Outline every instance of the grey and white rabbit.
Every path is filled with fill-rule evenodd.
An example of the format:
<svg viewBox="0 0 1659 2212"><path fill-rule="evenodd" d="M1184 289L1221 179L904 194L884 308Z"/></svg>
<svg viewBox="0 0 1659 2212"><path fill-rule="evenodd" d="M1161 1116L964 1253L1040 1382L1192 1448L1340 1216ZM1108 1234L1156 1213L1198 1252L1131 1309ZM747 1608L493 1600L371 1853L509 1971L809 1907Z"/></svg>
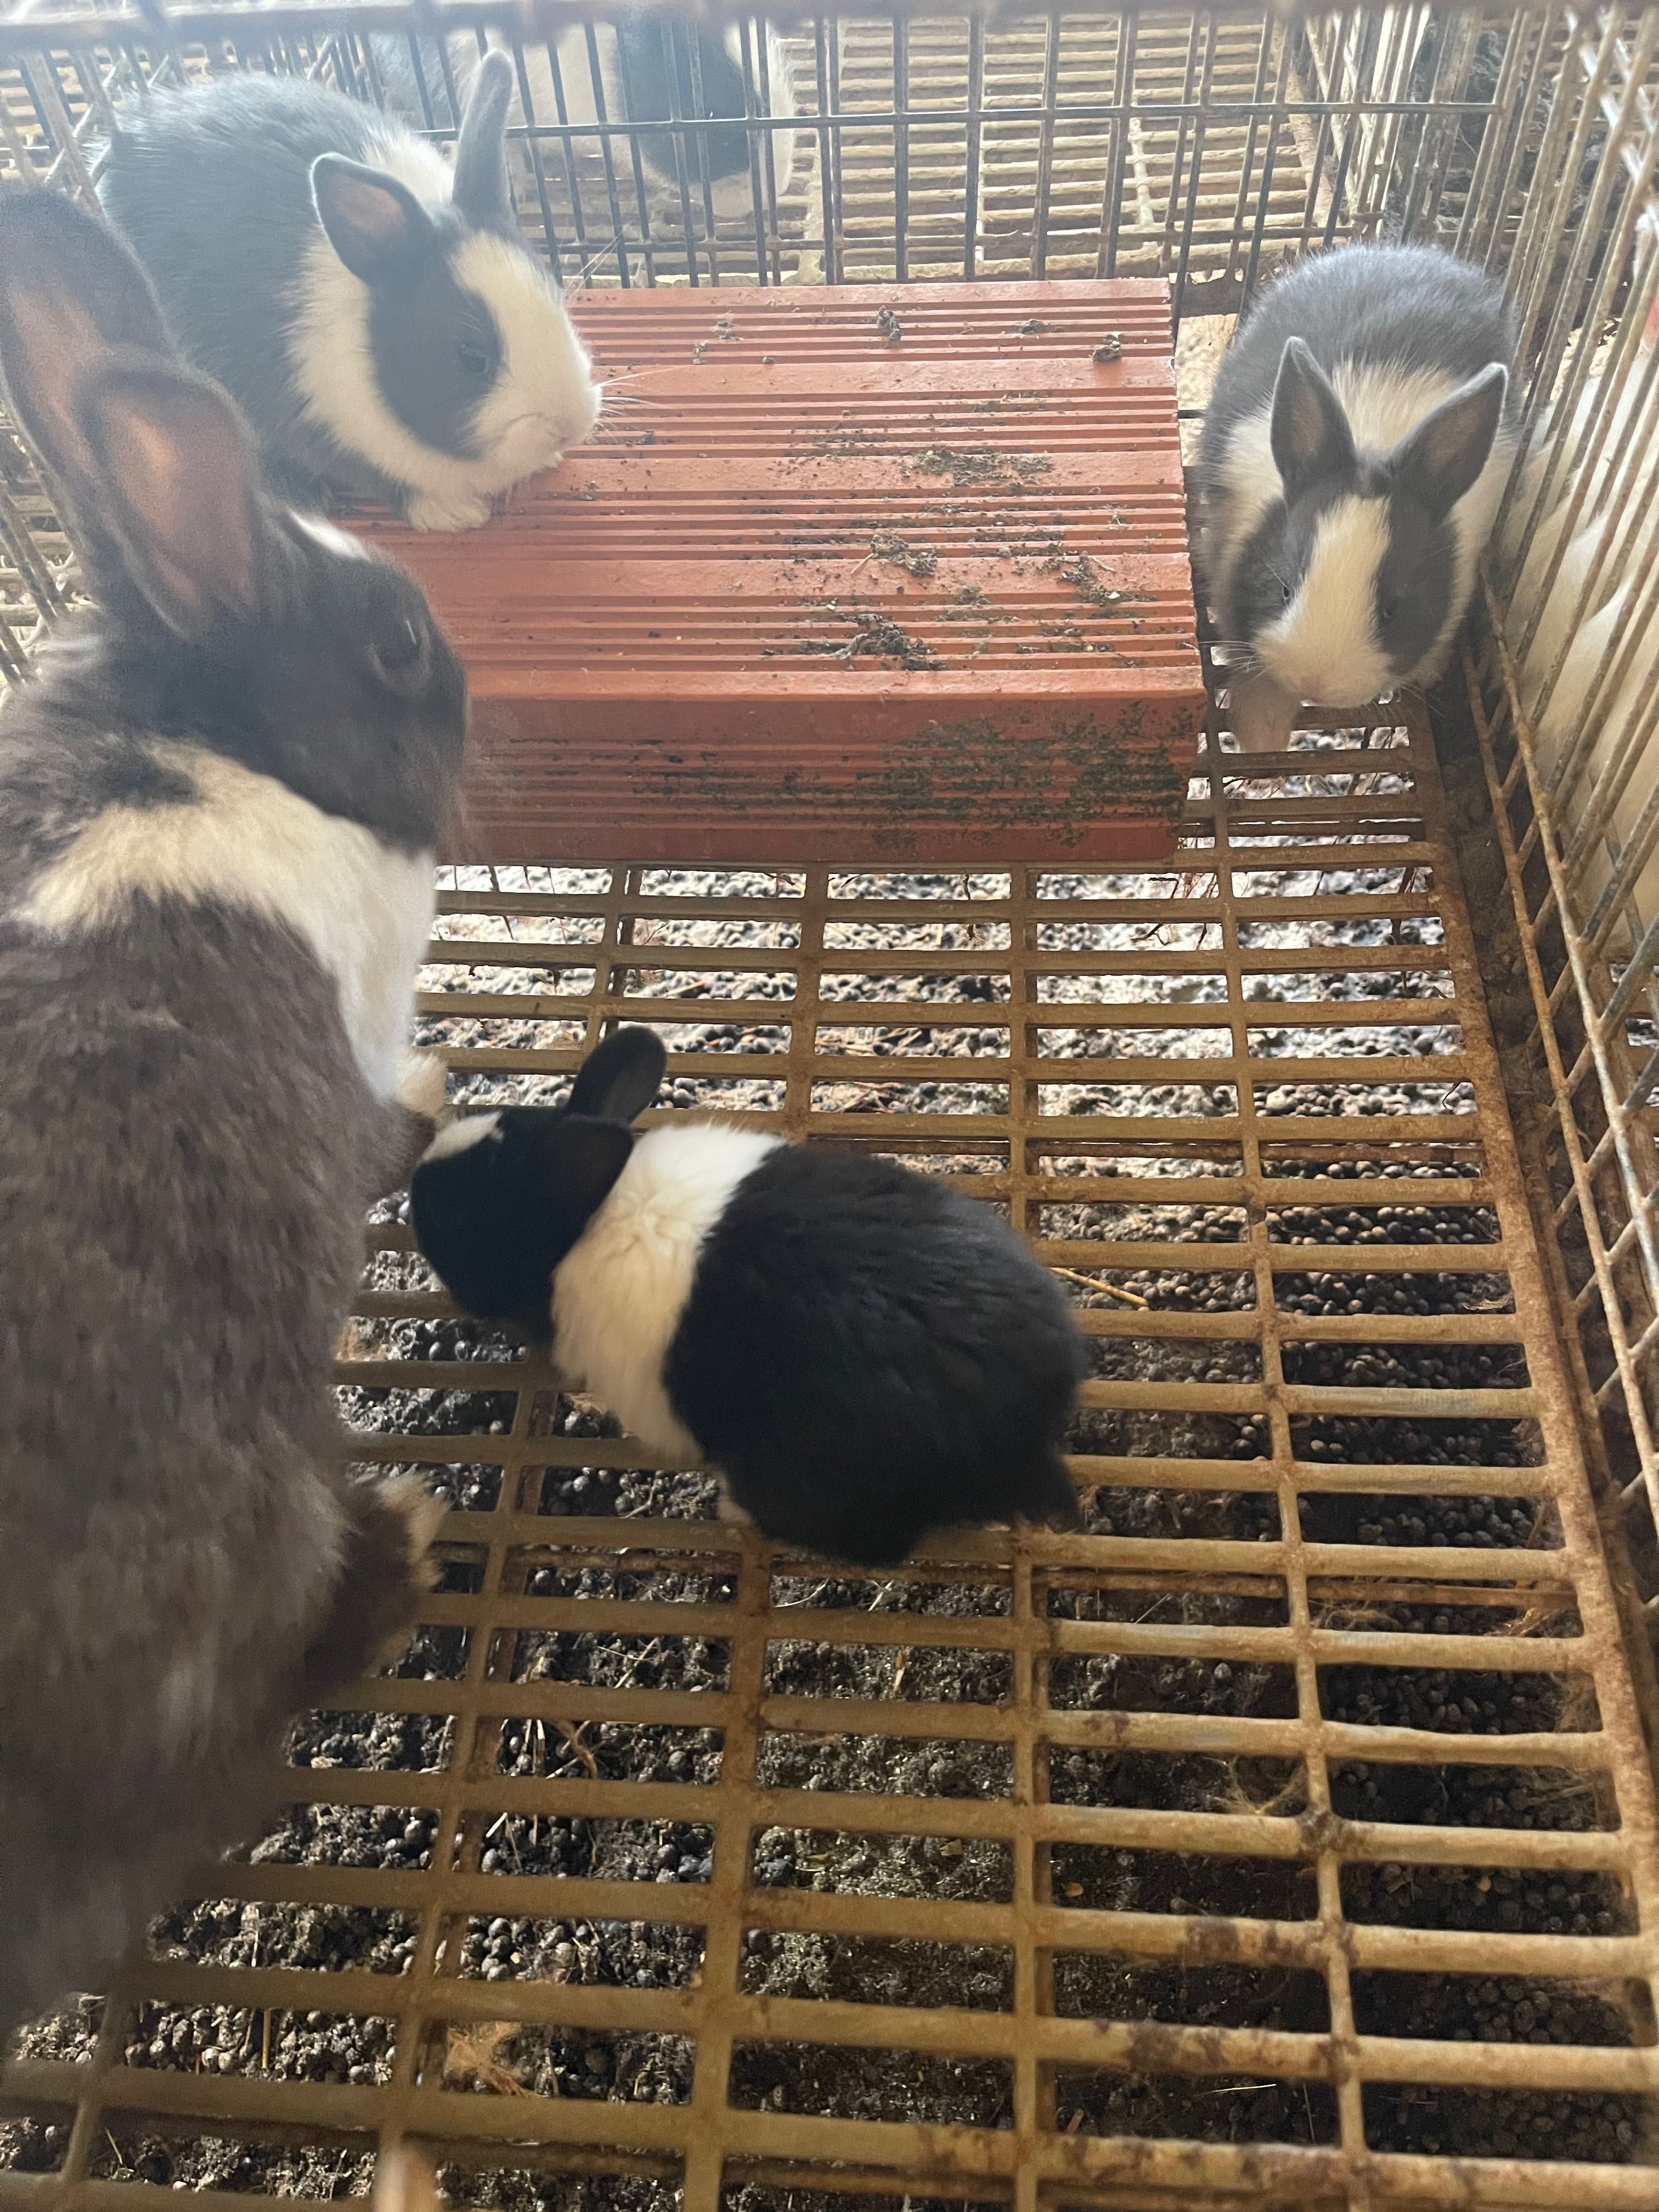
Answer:
<svg viewBox="0 0 1659 2212"><path fill-rule="evenodd" d="M896 1564L931 1529L963 1523L1071 1517L1076 1504L1060 1447L1085 1363L1083 1342L1061 1291L1005 1220L945 1182L864 1155L809 1150L728 1126L672 1121L635 1140L630 1125L657 1094L665 1056L653 1032L620 1029L584 1062L565 1107L507 1109L453 1121L437 1137L411 1181L412 1218L419 1246L459 1304L477 1316L511 1319L544 1340L572 1385L589 1389L653 1450L716 1467L736 1507L769 1537L862 1565Z"/></svg>
<svg viewBox="0 0 1659 2212"><path fill-rule="evenodd" d="M495 495L552 465L592 433L601 403L587 357L546 265L523 244L513 212L503 148L512 68L505 57L480 65L462 123L453 173L433 147L378 111L306 81L246 75L145 101L115 136L100 188L104 207L140 255L184 351L231 392L258 433L273 480L297 499L371 498L397 506L416 528L461 529L483 523Z"/></svg>
<svg viewBox="0 0 1659 2212"><path fill-rule="evenodd" d="M1500 288L1479 270L1435 247L1356 245L1309 258L1267 289L1243 322L1218 375L1202 435L1200 560L1208 595L1233 663L1232 727L1243 750L1272 750L1288 744L1298 705L1352 706L1438 676L1463 617L1517 444L1509 376L1516 336Z"/></svg>
<svg viewBox="0 0 1659 2212"><path fill-rule="evenodd" d="M781 200L794 179L798 134L792 129L750 133L741 27L700 26L686 17L634 9L592 27L599 73L598 98L585 27L568 27L553 42L558 82L545 41L527 40L521 47L532 106L538 124L592 125L603 112L610 124L665 122L672 117L720 120L726 128L684 133L685 176L695 224L703 214L702 143L716 224L747 221L753 209L751 154L766 178L765 143L769 140L776 194ZM408 40L382 35L374 41L374 56L388 98L413 120L444 112L446 88L436 43L420 41L418 76ZM751 25L749 48L757 102L775 118L799 114L793 73L786 46L771 25ZM679 208L679 169L672 132L642 131L636 139L648 200L671 215ZM459 33L447 41L449 67L459 94L470 97L482 64L476 37ZM610 139L612 162L627 198L632 194L630 140L619 135ZM544 173L562 174L562 142L549 139L541 146ZM523 142L514 142L519 174L533 191L533 172ZM507 120L515 131L526 123L521 95L515 88ZM590 153L599 142L578 137L572 143L579 154ZM492 46L503 44L501 33L490 33Z"/></svg>
<svg viewBox="0 0 1659 2212"><path fill-rule="evenodd" d="M0 2034L102 1974L196 1865L257 1825L288 1717L354 1677L418 1610L434 1507L418 1486L349 1482L330 1388L332 1353L361 1270L363 1207L404 1180L441 1113L441 1068L406 1055L414 975L430 927L435 842L455 789L466 726L465 681L413 582L325 523L295 516L266 497L251 434L228 398L174 350L149 283L113 233L55 193L0 194L0 368L14 416L55 475L97 605L67 626L0 714Z"/></svg>

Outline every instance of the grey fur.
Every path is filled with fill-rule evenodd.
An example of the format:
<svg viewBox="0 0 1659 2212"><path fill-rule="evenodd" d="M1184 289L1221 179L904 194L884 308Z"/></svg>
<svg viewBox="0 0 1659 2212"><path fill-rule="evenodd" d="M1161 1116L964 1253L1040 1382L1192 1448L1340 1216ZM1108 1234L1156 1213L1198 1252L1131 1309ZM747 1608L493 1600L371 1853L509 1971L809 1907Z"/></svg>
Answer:
<svg viewBox="0 0 1659 2212"><path fill-rule="evenodd" d="M75 623L0 720L0 2038L70 1988L91 1987L196 1866L258 1822L287 1716L349 1680L417 1607L430 1506L397 1486L349 1484L328 1387L333 1346L359 1275L363 1204L399 1179L423 1124L368 1091L343 1027L334 981L288 929L220 902L138 899L103 927L58 935L33 927L18 912L44 866L106 806L191 805L189 770L157 763L156 733L258 769L398 847L430 845L452 796L463 740L465 683L413 585L389 567L329 550L262 499L248 438L225 396L177 362L143 276L109 233L56 194L0 198L0 366L15 414L59 479L82 532L100 611ZM201 526L192 541L148 494L134 447L167 439ZM191 573L233 552L245 519L255 535L249 562L217 582Z"/></svg>
<svg viewBox="0 0 1659 2212"><path fill-rule="evenodd" d="M687 18L628 9L596 30L605 111L611 123L648 124L672 118L719 119L728 127L690 132L684 136L685 173L694 211L699 205L704 160L710 183L750 177L751 161L744 74L716 30L699 26ZM440 125L447 119L447 86L436 40L418 41L418 72L409 40L380 34L371 40L376 65L391 104L414 120L423 120L428 105ZM678 201L679 171L672 132L641 130L635 138L611 141L613 164L624 181L631 176L630 149L636 146L647 186L659 199ZM584 40L577 39L560 46L561 85L572 120L595 113L592 64ZM526 43L537 122L549 125L560 119L548 72L546 97L538 88L544 70L544 47ZM471 33L450 40L451 75L464 89L480 64ZM794 112L792 87L771 85L775 112ZM702 102L695 100L690 60L695 40ZM558 158L550 141L542 149L544 165Z"/></svg>
<svg viewBox="0 0 1659 2212"><path fill-rule="evenodd" d="M288 339L306 251L319 232L319 204L332 176L371 173L403 207L406 222L400 251L386 251L375 273L344 259L372 286L371 338L379 387L395 416L440 453L474 455L473 421L501 367L501 340L487 303L453 280L449 264L457 245L480 228L516 236L506 180L503 123L512 75L506 63L481 75L461 131L456 193L450 205L428 209L380 169L386 132L398 126L326 88L285 77L232 76L204 88L152 97L116 135L99 191L105 209L136 249L158 292L171 329L188 356L232 393L258 434L270 479L290 497L317 505L337 495L399 505L409 490L307 415L289 365ZM312 174L325 164L316 198Z"/></svg>
<svg viewBox="0 0 1659 2212"><path fill-rule="evenodd" d="M1389 548L1376 580L1376 634L1400 681L1417 676L1443 626L1453 594L1454 546L1447 514L1480 472L1499 428L1514 421L1516 397L1505 374L1516 347L1513 319L1499 287L1478 269L1435 247L1364 246L1311 257L1269 287L1255 303L1224 361L1204 423L1200 467L1205 519L1203 559L1213 588L1224 571L1229 582L1217 612L1227 637L1248 643L1279 617L1303 577L1322 511L1348 493L1389 500ZM1342 365L1441 372L1464 387L1429 420L1462 436L1425 437L1427 422L1391 454L1358 453L1328 378ZM1240 425L1273 400L1275 448L1285 496L1268 507L1241 549L1230 532L1221 471Z"/></svg>

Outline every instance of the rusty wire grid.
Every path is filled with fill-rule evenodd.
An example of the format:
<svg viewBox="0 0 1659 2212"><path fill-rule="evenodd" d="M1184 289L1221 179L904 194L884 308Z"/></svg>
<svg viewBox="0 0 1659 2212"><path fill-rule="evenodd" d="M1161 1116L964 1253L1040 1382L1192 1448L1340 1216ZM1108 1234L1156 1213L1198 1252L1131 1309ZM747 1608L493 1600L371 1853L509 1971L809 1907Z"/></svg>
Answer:
<svg viewBox="0 0 1659 2212"><path fill-rule="evenodd" d="M1544 185L1520 238L1510 281L1523 314L1531 450L1510 488L1489 566L1482 626L1463 659L1517 936L1519 981L1533 1017L1514 1066L1516 1091L1536 1097L1540 1209L1587 1425L1626 1510L1625 1529L1651 1610L1659 1590L1659 1160L1653 1130L1659 939L1659 802L1654 799L1659 704L1659 125L1654 104L1659 12L1575 20L1562 88L1537 165ZM1577 197L1587 221L1567 220L1565 201Z"/></svg>
<svg viewBox="0 0 1659 2212"><path fill-rule="evenodd" d="M1074 1437L1082 1531L942 1539L898 1573L854 1579L719 1523L702 1471L659 1468L512 1345L452 1316L392 1216L378 1221L339 1385L363 1467L419 1468L450 1498L440 1587L404 1660L295 1732L282 1822L164 1920L118 1985L33 2030L0 2082L0 2203L112 2208L161 2196L361 2195L381 2148L411 2136L436 2154L453 2202L515 2212L896 2212L905 2207L1655 2206L1654 1790L1642 1726L1647 1655L1621 1638L1621 1549L1602 1545L1584 1454L1598 1398L1630 1502L1650 1494L1654 1313L1646 823L1573 811L1573 793L1652 788L1628 720L1599 754L1590 707L1552 754L1501 549L1468 672L1547 1063L1556 1151L1517 1148L1478 973L1495 933L1471 913L1421 708L1195 782L1176 864L1090 877L1028 867L954 878L592 868L469 870L448 878L421 1012L462 1100L546 1097L616 1019L658 1024L672 1053L666 1112L720 1108L794 1137L887 1151L1004 1205L1074 1292L1094 1361ZM635 207L612 222L598 138L545 126L527 225L593 282L1167 272L1193 349L1291 250L1400 227L1508 270L1528 329L1528 414L1557 463L1511 496L1524 542L1567 483L1574 523L1620 517L1582 574L1612 580L1651 501L1641 462L1656 392L1639 348L1659 260L1644 258L1659 12L1351 10L1293 26L1237 10L806 23L789 33L804 117L794 206L763 191L759 236L659 235ZM300 67L374 90L349 9L106 15L94 33L0 25L6 171L86 191L103 111L202 65ZM18 453L2 442L0 654L11 674L76 586L71 555ZM1651 611L1638 601L1606 652L1622 686Z"/></svg>
<svg viewBox="0 0 1659 2212"><path fill-rule="evenodd" d="M941 1539L899 1572L855 1580L721 1524L696 1470L664 1472L510 1346L450 1318L394 1218L380 1224L340 1381L364 1464L420 1468L450 1494L443 1583L407 1661L298 1733L285 1823L166 1923L114 1997L44 2028L3 2084L15 2154L0 2202L138 2203L173 2185L324 2194L364 2186L375 2145L410 2135L434 2150L455 2203L760 2208L896 2204L1655 2205L1645 2112L1653 2086L1654 1790L1552 1307L1509 1125L1432 752L1417 721L1197 782L1175 870L928 878L467 870L447 890L421 1006L466 1100L548 1095L616 1020L657 1024L672 1047L666 1112L723 1105L793 1138L887 1151L1004 1205L1074 1290L1096 1360L1075 1438L1085 1532ZM1445 1994L1502 1988L1505 2039L1446 2029ZM1496 2127L1486 2157L1453 2157L1462 2108Z"/></svg>

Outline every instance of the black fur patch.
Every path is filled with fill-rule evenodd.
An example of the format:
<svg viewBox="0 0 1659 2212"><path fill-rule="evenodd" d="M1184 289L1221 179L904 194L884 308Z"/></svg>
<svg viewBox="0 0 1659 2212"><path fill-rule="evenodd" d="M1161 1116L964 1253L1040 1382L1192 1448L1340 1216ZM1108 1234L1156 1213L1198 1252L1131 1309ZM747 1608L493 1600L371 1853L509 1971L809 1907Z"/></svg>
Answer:
<svg viewBox="0 0 1659 2212"><path fill-rule="evenodd" d="M380 389L396 416L429 447L450 454L476 459L482 451L476 428L479 408L495 386L502 363L502 341L487 302L454 281L449 258L471 228L447 210L433 210L431 245L416 270L396 286L371 295L370 334Z"/></svg>
<svg viewBox="0 0 1659 2212"><path fill-rule="evenodd" d="M412 1218L419 1247L458 1304L476 1316L513 1322L536 1341L547 1342L551 1330L550 1298L553 1273L582 1234L625 1165L633 1139L624 1127L554 1107L502 1109L495 1131L460 1150L421 1162L410 1186ZM555 1156L571 1136L591 1139L594 1155L585 1159Z"/></svg>
<svg viewBox="0 0 1659 2212"><path fill-rule="evenodd" d="M896 1564L930 1528L1024 1516L1044 1521L1073 1510L1060 1448L1084 1364L1082 1343L1060 1288L998 1215L939 1181L863 1157L784 1147L773 1152L742 1182L706 1242L664 1371L675 1412L728 1479L732 1494L767 1535L858 1564Z"/></svg>
<svg viewBox="0 0 1659 2212"><path fill-rule="evenodd" d="M1373 621L1376 635L1393 669L1401 674L1418 667L1435 644L1452 606L1455 576L1452 534L1443 521L1428 515L1420 507L1396 497L1390 501L1389 544L1376 582Z"/></svg>
<svg viewBox="0 0 1659 2212"><path fill-rule="evenodd" d="M641 122L680 118L741 118L744 112L744 76L718 36L668 15L647 16L636 11L622 16L617 22L618 67L630 118ZM690 133L684 137L686 177L694 198L702 174L698 144L702 146L710 183L750 172L750 144L747 131L740 127ZM643 134L638 143L645 162L665 180L678 179L674 137L667 132ZM699 84L692 83L692 52L694 42Z"/></svg>

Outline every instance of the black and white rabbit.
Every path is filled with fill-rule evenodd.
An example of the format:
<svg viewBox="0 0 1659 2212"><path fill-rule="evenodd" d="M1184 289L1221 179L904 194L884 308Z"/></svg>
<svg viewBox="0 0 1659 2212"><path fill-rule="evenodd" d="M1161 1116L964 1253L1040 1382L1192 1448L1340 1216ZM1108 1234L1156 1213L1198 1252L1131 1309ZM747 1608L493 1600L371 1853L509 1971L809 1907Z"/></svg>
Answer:
<svg viewBox="0 0 1659 2212"><path fill-rule="evenodd" d="M652 1031L621 1029L585 1061L565 1107L513 1109L454 1120L438 1136L411 1180L412 1218L420 1247L459 1305L481 1316L511 1319L550 1343L556 1363L654 1450L717 1468L736 1506L769 1537L861 1565L895 1564L930 1529L969 1522L1071 1517L1076 1507L1060 1446L1084 1367L1083 1343L1060 1287L1002 1218L942 1182L869 1157L803 1149L730 1127L673 1121L635 1140L630 1125L657 1094L665 1055Z"/></svg>
<svg viewBox="0 0 1659 2212"><path fill-rule="evenodd" d="M185 352L230 391L258 434L273 480L295 498L368 497L397 506L416 528L463 529L487 520L494 495L556 463L595 428L601 397L556 283L517 231L507 178L504 132L513 70L505 57L479 67L460 130L453 173L433 147L378 111L303 80L246 75L146 100L114 137L100 191L106 210L139 253Z"/></svg>
<svg viewBox="0 0 1659 2212"><path fill-rule="evenodd" d="M753 209L751 151L766 178L765 143L769 139L776 195L781 200L793 183L797 157L797 132L781 129L756 134L751 145L740 27L701 26L684 16L629 9L593 28L605 118L611 124L665 122L672 118L719 119L730 127L683 134L686 181L695 223L704 214L699 141L704 149L716 224L749 221ZM585 27L564 29L554 42L558 84L545 41L526 40L522 50L532 106L538 124L592 125L600 118ZM420 42L418 77L407 40L381 35L373 45L387 97L414 121L444 113L446 88L438 49L431 40ZM749 48L757 111L793 118L799 112L793 69L786 47L772 26L750 26ZM671 217L679 207L679 169L672 131L642 131L637 141L647 197ZM461 97L469 97L482 64L476 37L459 33L447 43L451 73ZM629 141L618 136L610 140L612 162L626 191L632 185ZM544 170L562 173L561 141L543 141ZM533 173L521 142L514 142L520 173L533 190ZM515 88L508 120L515 130L526 124L522 99ZM577 152L590 152L599 142L576 137ZM698 76L691 76L694 44Z"/></svg>
<svg viewBox="0 0 1659 2212"><path fill-rule="evenodd" d="M1288 744L1298 704L1354 706L1439 674L1465 611L1517 445L1509 373L1515 345L1514 321L1498 286L1479 270L1435 247L1356 245L1309 258L1269 287L1244 319L1218 373L1202 436L1200 559L1210 599L1232 659L1232 727L1243 750L1271 750Z"/></svg>
<svg viewBox="0 0 1659 2212"><path fill-rule="evenodd" d="M434 851L462 761L465 681L413 582L325 523L299 518L266 498L251 435L228 398L174 351L150 287L113 233L54 192L0 193L0 367L14 416L55 474L98 605L67 626L0 714L0 2038L68 1990L91 1988L197 1862L257 1825L288 1716L350 1680L417 1612L434 1508L418 1486L349 1482L331 1390L331 1357L360 1274L364 1206L404 1179L441 1117L441 1066L404 1050L433 902Z"/></svg>

